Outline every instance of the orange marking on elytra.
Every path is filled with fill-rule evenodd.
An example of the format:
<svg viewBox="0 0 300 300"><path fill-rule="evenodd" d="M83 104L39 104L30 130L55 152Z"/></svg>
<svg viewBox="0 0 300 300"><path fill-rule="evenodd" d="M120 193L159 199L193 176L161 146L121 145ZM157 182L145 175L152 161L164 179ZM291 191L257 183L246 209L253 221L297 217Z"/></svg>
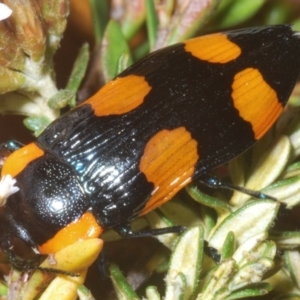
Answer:
<svg viewBox="0 0 300 300"><path fill-rule="evenodd" d="M141 76L133 75L129 75L125 77L120 77L113 80L109 82L104 86L93 96L81 104L90 104L92 107L96 116L118 115L126 113L131 111L136 108L143 103L145 98L148 94L150 92L151 88L145 78Z"/></svg>
<svg viewBox="0 0 300 300"><path fill-rule="evenodd" d="M99 225L96 220L92 213L86 212L81 218L74 222L61 229L54 237L38 247L39 252L42 254L53 254L66 247L78 241L83 240L99 237L103 230Z"/></svg>
<svg viewBox="0 0 300 300"><path fill-rule="evenodd" d="M144 173L148 181L154 183L154 189L150 198L146 204L140 215L145 214L169 200L182 188L190 182L195 170L195 166L199 158L197 150L197 142L192 138L190 133L183 127L179 127L172 130L163 130L154 135L147 144L139 165L140 171Z"/></svg>
<svg viewBox="0 0 300 300"><path fill-rule="evenodd" d="M227 63L237 58L242 52L239 46L234 43L228 39L227 35L219 33L213 34L196 38L185 42L185 50L190 53L194 56L202 60L207 61L211 63Z"/></svg>
<svg viewBox="0 0 300 300"><path fill-rule="evenodd" d="M264 79L258 69L251 68L247 68L235 75L232 87L233 91L232 96L235 108L239 111L239 115L245 120L251 123L253 130L256 139L260 139L273 124L281 113L283 109L283 105L279 101L276 92L268 84Z"/></svg>
<svg viewBox="0 0 300 300"><path fill-rule="evenodd" d="M7 157L2 168L1 175L2 176L6 175L10 175L13 177L15 177L24 170L27 165L34 160L44 155L44 151L40 148L34 143L31 143L15 151Z"/></svg>

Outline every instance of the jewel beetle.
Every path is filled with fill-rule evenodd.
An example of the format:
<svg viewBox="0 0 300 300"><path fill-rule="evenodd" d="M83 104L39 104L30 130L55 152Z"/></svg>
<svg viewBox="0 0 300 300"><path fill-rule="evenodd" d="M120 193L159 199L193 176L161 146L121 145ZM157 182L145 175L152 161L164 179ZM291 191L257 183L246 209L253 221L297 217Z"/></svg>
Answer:
<svg viewBox="0 0 300 300"><path fill-rule="evenodd" d="M131 220L152 210L169 200L194 178L201 176L245 151L265 134L282 112L300 73L300 43L299 34L294 32L289 25L264 26L208 35L189 40L154 52L134 64L104 86L93 96L52 123L35 141L25 146L13 141L1 145L2 183L7 178L14 178L16 187L0 208L0 246L8 255L13 264L21 266L14 251L15 240L23 242L43 254L51 254L78 240L97 236L110 227L123 236L140 236L178 231L178 227L174 229L133 232L130 227Z"/></svg>

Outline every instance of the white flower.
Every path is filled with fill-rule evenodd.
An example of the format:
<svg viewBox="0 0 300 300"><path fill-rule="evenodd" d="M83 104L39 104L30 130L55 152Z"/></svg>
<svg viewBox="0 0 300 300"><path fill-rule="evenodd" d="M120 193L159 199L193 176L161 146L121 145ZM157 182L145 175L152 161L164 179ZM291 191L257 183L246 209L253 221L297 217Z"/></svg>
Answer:
<svg viewBox="0 0 300 300"><path fill-rule="evenodd" d="M12 13L12 10L6 5L2 3L0 3L0 21L1 21L8 18Z"/></svg>
<svg viewBox="0 0 300 300"><path fill-rule="evenodd" d="M5 205L7 198L14 193L18 192L19 190L19 189L16 185L15 187L16 180L11 177L11 175L6 175L2 177L0 181L0 207L4 205Z"/></svg>

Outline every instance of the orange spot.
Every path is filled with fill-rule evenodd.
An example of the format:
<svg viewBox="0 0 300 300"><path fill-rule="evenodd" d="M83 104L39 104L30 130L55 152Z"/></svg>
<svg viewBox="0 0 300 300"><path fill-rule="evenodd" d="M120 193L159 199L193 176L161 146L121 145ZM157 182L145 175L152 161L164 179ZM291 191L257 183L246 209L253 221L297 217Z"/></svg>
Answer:
<svg viewBox="0 0 300 300"><path fill-rule="evenodd" d="M31 143L17 150L8 156L3 165L1 174L2 176L7 175L11 175L12 177L16 177L20 172L24 170L27 165L34 160L44 155L44 151L38 147L35 143Z"/></svg>
<svg viewBox="0 0 300 300"><path fill-rule="evenodd" d="M139 165L140 171L144 173L148 181L154 183L154 190L144 209L142 210L141 215L145 214L169 200L182 188L190 182L195 170L195 165L199 158L197 151L197 142L193 140L190 133L183 127L180 127L173 130L163 130L154 135L147 144Z"/></svg>
<svg viewBox="0 0 300 300"><path fill-rule="evenodd" d="M99 237L103 230L99 225L95 219L92 213L86 212L81 218L74 222L68 225L62 229L51 239L42 245L39 246L39 252L42 254L53 254L66 247L78 241L93 238Z"/></svg>
<svg viewBox="0 0 300 300"><path fill-rule="evenodd" d="M117 78L109 82L103 87L93 96L84 102L82 104L90 104L94 111L96 116L105 116L113 114L123 114L131 111L136 108L143 103L145 96L150 92L151 88L147 82L144 77L133 75L127 75L129 76Z"/></svg>
<svg viewBox="0 0 300 300"><path fill-rule="evenodd" d="M213 34L196 38L185 42L185 50L190 53L194 56L202 60L207 61L211 63L227 63L237 58L241 54L241 50L239 46L229 40L225 34L217 33L218 34Z"/></svg>
<svg viewBox="0 0 300 300"><path fill-rule="evenodd" d="M245 120L251 123L254 133L256 139L260 139L273 124L277 119L283 109L282 105L278 100L276 92L265 82L259 70L252 68L248 68L235 75L232 87L233 91L232 96L235 108L239 111L240 116Z"/></svg>

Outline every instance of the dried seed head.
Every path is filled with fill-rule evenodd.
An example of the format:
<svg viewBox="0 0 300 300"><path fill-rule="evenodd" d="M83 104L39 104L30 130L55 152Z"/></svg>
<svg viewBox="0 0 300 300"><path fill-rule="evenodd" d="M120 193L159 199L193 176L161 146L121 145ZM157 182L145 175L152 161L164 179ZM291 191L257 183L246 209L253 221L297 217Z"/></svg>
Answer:
<svg viewBox="0 0 300 300"><path fill-rule="evenodd" d="M33 61L38 62L43 58L46 48L46 38L45 29L43 25L43 21L41 17L41 13L39 7L34 0L4 0L3 2L9 6L13 11L12 15L8 20L8 24L14 33L18 44L22 49Z"/></svg>
<svg viewBox="0 0 300 300"><path fill-rule="evenodd" d="M14 34L13 33L7 26L5 22L0 22L0 65L11 69L21 71L24 69L25 59L25 55L16 39Z"/></svg>
<svg viewBox="0 0 300 300"><path fill-rule="evenodd" d="M44 20L48 35L48 43L49 43L48 47L52 48L54 52L57 48L61 39L67 23L67 17L69 14L69 1L65 0L55 0L51 1L45 0L39 0L40 9Z"/></svg>

